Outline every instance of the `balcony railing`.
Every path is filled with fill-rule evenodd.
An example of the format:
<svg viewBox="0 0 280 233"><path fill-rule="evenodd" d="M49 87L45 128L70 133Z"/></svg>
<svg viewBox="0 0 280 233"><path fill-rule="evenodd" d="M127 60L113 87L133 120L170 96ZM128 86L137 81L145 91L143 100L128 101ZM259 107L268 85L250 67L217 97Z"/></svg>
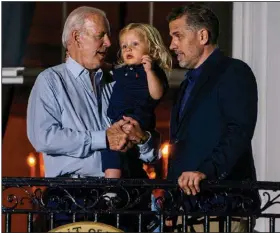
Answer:
<svg viewBox="0 0 280 233"><path fill-rule="evenodd" d="M234 218L242 218L246 219L249 232L253 232L255 219L264 217L269 223L269 232L276 232L276 219L280 217L280 213L274 210L280 207L280 182L257 182L205 181L201 182L201 192L195 200L190 196L185 195L176 184L166 180L112 180L101 178L14 178L3 177L2 182L2 213L5 217L4 223L6 232L11 232L14 224L19 224L13 220L15 215L21 215L26 217L27 229L24 230L28 232L48 231L58 226L71 222L92 221L105 223L125 231L174 231L175 224L171 227L166 226L166 219L174 219L181 215L182 221L179 231L185 232L196 223L197 219L202 219L205 232L209 232L210 221L218 220L222 231L231 232L231 223ZM189 203L191 208L186 208L186 203ZM257 203L261 200L261 206ZM80 230L76 228L76 233Z"/></svg>

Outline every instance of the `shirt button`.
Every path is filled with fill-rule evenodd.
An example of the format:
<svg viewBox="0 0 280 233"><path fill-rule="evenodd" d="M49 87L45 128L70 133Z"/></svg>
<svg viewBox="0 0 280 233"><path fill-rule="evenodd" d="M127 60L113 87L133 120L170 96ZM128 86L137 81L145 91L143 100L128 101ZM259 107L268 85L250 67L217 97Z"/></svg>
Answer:
<svg viewBox="0 0 280 233"><path fill-rule="evenodd" d="M133 70L132 66L131 68L130 66L130 70Z"/></svg>
<svg viewBox="0 0 280 233"><path fill-rule="evenodd" d="M129 74L125 73L125 77L126 76Z"/></svg>

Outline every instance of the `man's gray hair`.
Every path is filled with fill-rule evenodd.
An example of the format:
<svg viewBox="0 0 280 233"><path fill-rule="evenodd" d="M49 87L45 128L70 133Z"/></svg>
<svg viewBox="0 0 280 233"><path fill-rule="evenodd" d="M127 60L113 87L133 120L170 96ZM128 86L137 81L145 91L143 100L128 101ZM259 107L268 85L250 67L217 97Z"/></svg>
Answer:
<svg viewBox="0 0 280 233"><path fill-rule="evenodd" d="M85 21L86 17L90 14L97 14L102 16L106 19L107 23L108 21L106 17L106 13L103 11L97 8L84 6L81 6L71 12L67 18L65 23L64 26L62 36L62 43L65 49L66 48L67 50L67 44L70 36L74 29L75 30L80 30L83 28Z"/></svg>

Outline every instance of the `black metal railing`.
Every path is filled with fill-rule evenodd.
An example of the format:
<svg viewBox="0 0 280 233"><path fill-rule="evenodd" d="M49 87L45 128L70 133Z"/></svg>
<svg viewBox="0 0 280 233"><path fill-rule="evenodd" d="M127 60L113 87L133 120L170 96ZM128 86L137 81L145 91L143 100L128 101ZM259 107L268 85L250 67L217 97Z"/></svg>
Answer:
<svg viewBox="0 0 280 233"><path fill-rule="evenodd" d="M201 193L195 197L185 195L176 184L166 180L112 180L101 178L14 178L3 177L2 182L2 213L5 217L4 224L6 232L12 232L14 225L19 223L14 221L14 216L19 215L24 216L26 223L26 228L21 231L34 232L45 232L70 222L90 221L103 222L126 231L174 231L175 227L179 231L193 231L193 226L201 221L204 225L204 231L209 233L211 221L219 221L220 231L231 232L232 222L241 219L246 219L247 229L251 233L254 229L254 223L257 218L263 218L268 219L270 232L276 232L276 219L280 219L280 213L274 210L280 207L280 182L256 182L246 181L242 182L222 181L202 181L201 186ZM179 216L181 220L180 224L174 224ZM166 224L167 219L173 223L171 227Z"/></svg>

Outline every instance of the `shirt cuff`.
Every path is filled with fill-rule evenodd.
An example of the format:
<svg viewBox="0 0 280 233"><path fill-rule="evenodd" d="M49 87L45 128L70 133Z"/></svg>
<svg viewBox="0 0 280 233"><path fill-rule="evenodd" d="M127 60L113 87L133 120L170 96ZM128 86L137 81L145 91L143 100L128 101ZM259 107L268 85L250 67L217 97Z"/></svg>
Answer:
<svg viewBox="0 0 280 233"><path fill-rule="evenodd" d="M144 144L137 144L137 145L139 149L140 154L149 152L153 147L152 139L151 134L149 131L145 131L149 134L149 136L147 140Z"/></svg>
<svg viewBox="0 0 280 233"><path fill-rule="evenodd" d="M159 157L159 145L155 145L154 140L154 139L151 135L151 133L147 131L147 132L149 135L149 137L145 144L139 144L137 145L139 149L140 154L139 159L140 159L145 162L149 163L154 161L158 159Z"/></svg>
<svg viewBox="0 0 280 233"><path fill-rule="evenodd" d="M103 131L91 131L91 139L92 137L91 146L91 150L96 151L96 150L105 149L107 148L106 137L106 132L105 130Z"/></svg>

